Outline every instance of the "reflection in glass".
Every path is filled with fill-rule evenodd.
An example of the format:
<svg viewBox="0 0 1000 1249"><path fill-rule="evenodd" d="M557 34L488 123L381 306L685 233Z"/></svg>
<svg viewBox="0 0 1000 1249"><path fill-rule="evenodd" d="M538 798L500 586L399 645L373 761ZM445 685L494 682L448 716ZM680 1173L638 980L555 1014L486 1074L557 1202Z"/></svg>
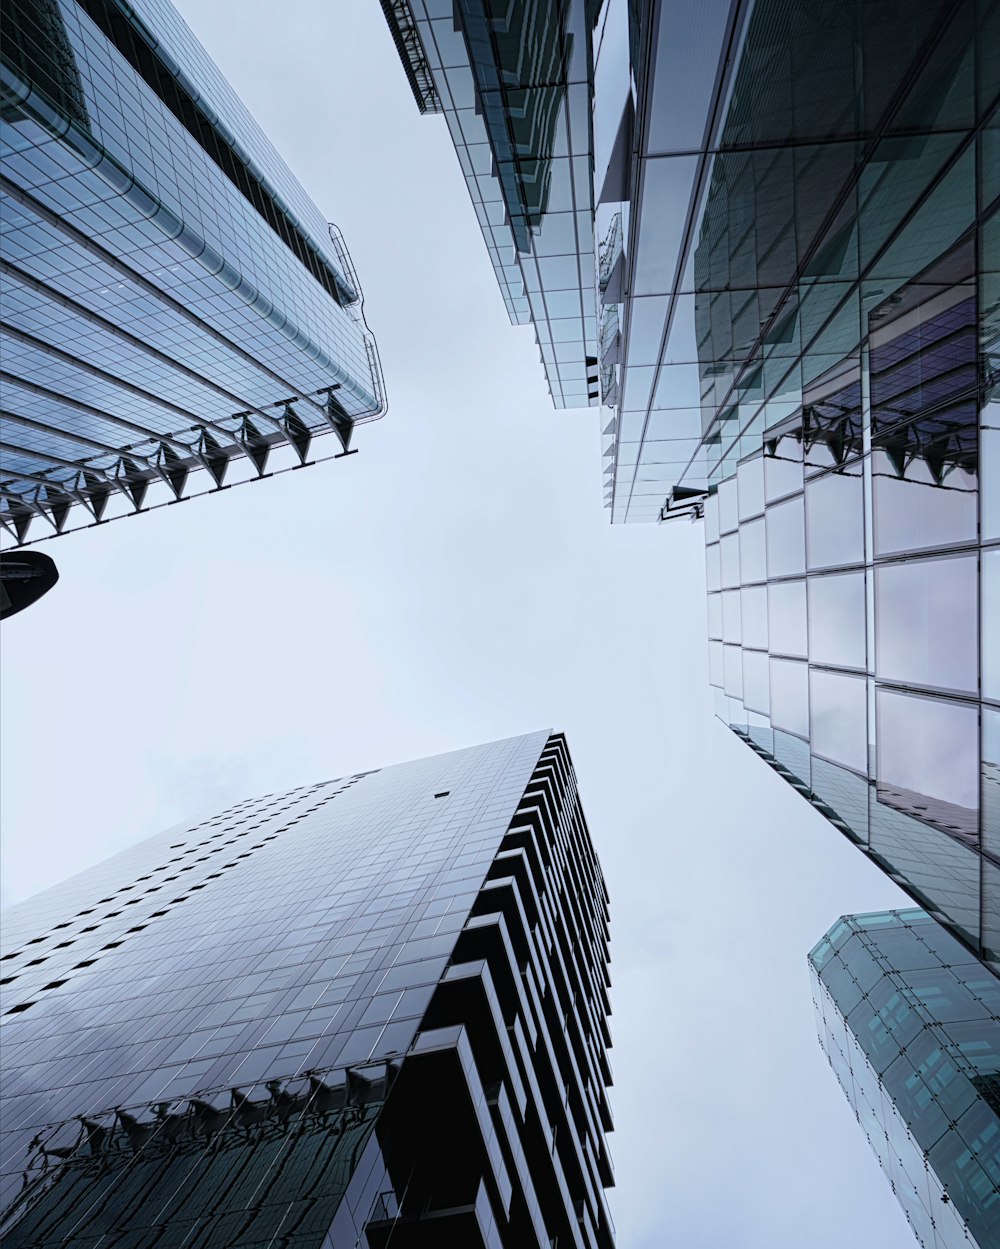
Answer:
<svg viewBox="0 0 1000 1249"><path fill-rule="evenodd" d="M866 664L866 611L865 574L861 572L831 574L808 578L808 606L809 657L812 663L865 669Z"/></svg>
<svg viewBox="0 0 1000 1249"><path fill-rule="evenodd" d="M770 578L800 574L805 571L805 547L803 499L801 495L784 502L768 506L766 516L767 571Z"/></svg>
<svg viewBox="0 0 1000 1249"><path fill-rule="evenodd" d="M813 569L864 562L864 504L861 468L859 463L851 472L832 472L807 481L805 490L807 537L809 567Z"/></svg>
<svg viewBox="0 0 1000 1249"><path fill-rule="evenodd" d="M770 502L801 489L803 482L801 434L797 435L788 434L778 440L769 441L766 445L766 452L764 459L766 500Z"/></svg>
<svg viewBox="0 0 1000 1249"><path fill-rule="evenodd" d="M867 774L867 694L865 677L844 675L816 669L810 671L810 716L811 744L814 754L863 774Z"/></svg>
<svg viewBox="0 0 1000 1249"><path fill-rule="evenodd" d="M768 645L767 586L762 585L750 587L744 587L741 592L741 623L743 634L743 644L748 647L766 649Z"/></svg>
<svg viewBox="0 0 1000 1249"><path fill-rule="evenodd" d="M770 658L771 720L774 727L783 729L799 737L809 738L808 665L803 662Z"/></svg>
<svg viewBox="0 0 1000 1249"><path fill-rule="evenodd" d="M738 525L737 494L737 484L735 479L730 478L720 483L717 495L719 502L719 518L720 532L725 533L736 529Z"/></svg>
<svg viewBox="0 0 1000 1249"><path fill-rule="evenodd" d="M967 840L978 841L978 754L979 716L977 707L941 699L909 694L882 687L877 690L877 798L881 802Z"/></svg>
<svg viewBox="0 0 1000 1249"><path fill-rule="evenodd" d="M740 464L737 473L739 516L741 521L761 514L764 510L764 459L759 455Z"/></svg>
<svg viewBox="0 0 1000 1249"><path fill-rule="evenodd" d="M769 690L769 661L766 652L747 650L743 650L743 701L747 708L767 715L770 709Z"/></svg>
<svg viewBox="0 0 1000 1249"><path fill-rule="evenodd" d="M983 847L1000 859L1000 710L984 706L982 710L982 795L983 817Z"/></svg>
<svg viewBox="0 0 1000 1249"><path fill-rule="evenodd" d="M884 679L975 692L978 678L977 559L973 556L912 561L875 567L876 601L877 675Z"/></svg>
<svg viewBox="0 0 1000 1249"><path fill-rule="evenodd" d="M772 653L803 657L807 656L807 613L806 584L804 580L768 584L768 617L769 647Z"/></svg>

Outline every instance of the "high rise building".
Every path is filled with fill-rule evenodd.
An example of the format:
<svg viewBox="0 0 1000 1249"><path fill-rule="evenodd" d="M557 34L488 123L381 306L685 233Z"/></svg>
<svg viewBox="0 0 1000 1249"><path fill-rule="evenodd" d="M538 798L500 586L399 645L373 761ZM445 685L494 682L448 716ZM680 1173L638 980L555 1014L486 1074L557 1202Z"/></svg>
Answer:
<svg viewBox="0 0 1000 1249"><path fill-rule="evenodd" d="M1000 9L992 0L885 0L708 0L694 9L653 0L494 4L489 0L382 0L422 108L444 110L515 321L531 316L554 396L565 364L586 353L598 366L607 502L615 523L705 515L711 677L720 716L917 900L994 966L1000 967ZM516 197L548 168L566 196L533 216ZM559 45L542 63L522 53L543 46L541 32Z"/></svg>
<svg viewBox="0 0 1000 1249"><path fill-rule="evenodd" d="M353 427L382 415L385 406L375 345L363 319L360 288L339 232L324 219L167 0L3 0L0 107L4 160L0 181L3 435L0 444L0 523L8 541L15 544L304 464L347 449Z"/></svg>
<svg viewBox="0 0 1000 1249"><path fill-rule="evenodd" d="M1000 1243L1000 984L962 944L920 909L842 917L810 953L809 960L820 1043L923 1249L987 1249Z"/></svg>
<svg viewBox="0 0 1000 1249"><path fill-rule="evenodd" d="M259 1246L326 1249L415 1245L611 1249L613 1236L603 1188L613 1181L608 1150L608 897L585 823L564 736L541 732L244 802L199 823L161 833L13 909L4 919L2 1236L9 1249L58 1245Z"/></svg>

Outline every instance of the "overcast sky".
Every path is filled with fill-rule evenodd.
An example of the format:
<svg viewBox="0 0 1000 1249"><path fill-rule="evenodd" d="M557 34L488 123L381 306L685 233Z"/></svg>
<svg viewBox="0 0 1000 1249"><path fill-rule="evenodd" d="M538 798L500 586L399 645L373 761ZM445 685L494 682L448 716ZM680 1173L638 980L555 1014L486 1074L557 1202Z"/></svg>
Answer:
<svg viewBox="0 0 1000 1249"><path fill-rule="evenodd" d="M840 913L909 904L904 896L712 716L707 684L701 527L611 527L601 505L598 413L552 411L530 328L510 328L443 119L418 115L376 1L263 3L184 0L180 9L323 211L345 231L387 375L389 415L358 433L359 455L64 537L41 547L58 559L62 580L46 599L3 627L3 901L14 902L170 824L253 795L544 727L567 731L589 823L612 893L616 1189L612 1196L621 1249L896 1249L916 1242L816 1042L805 954Z"/></svg>

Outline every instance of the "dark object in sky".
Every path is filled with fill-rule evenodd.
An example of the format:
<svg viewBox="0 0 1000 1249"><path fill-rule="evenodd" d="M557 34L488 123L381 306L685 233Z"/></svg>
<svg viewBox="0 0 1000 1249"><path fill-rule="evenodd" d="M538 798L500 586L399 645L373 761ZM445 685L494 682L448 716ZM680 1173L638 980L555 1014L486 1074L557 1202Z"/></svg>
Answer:
<svg viewBox="0 0 1000 1249"><path fill-rule="evenodd" d="M58 571L52 558L40 552L20 550L4 553L0 562L0 619L6 619L34 603L48 592L58 582Z"/></svg>

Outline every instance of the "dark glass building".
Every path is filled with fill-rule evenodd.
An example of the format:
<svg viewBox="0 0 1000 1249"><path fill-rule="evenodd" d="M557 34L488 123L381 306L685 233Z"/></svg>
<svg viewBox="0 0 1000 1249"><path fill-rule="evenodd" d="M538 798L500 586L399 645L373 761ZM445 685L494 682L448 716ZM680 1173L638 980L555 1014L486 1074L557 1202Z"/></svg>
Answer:
<svg viewBox="0 0 1000 1249"><path fill-rule="evenodd" d="M384 406L376 349L362 316L360 288L338 230L328 225L167 0L1 0L0 94L3 170L0 178L3 432L0 442L0 521L9 541L19 543L313 461L346 448L354 425L381 416ZM316 444L318 435L333 432L333 442Z"/></svg>
<svg viewBox="0 0 1000 1249"><path fill-rule="evenodd" d="M600 383L588 381L587 401L604 403L605 499L615 523L705 516L710 667L719 715L919 902L990 963L1000 968L1000 8L994 0L756 0L706 0L696 9L649 0L494 5L490 1L382 0L422 108L444 109L500 276L532 319L554 396L564 362L593 356ZM519 212L506 180L502 134L517 135L527 101L558 98L556 130L533 124L513 157L516 170L564 167L574 212ZM559 29L560 71L532 93L505 62L512 31Z"/></svg>
<svg viewBox="0 0 1000 1249"><path fill-rule="evenodd" d="M1000 984L962 944L920 909L842 917L808 956L820 1043L923 1249L987 1249L1000 1243Z"/></svg>
<svg viewBox="0 0 1000 1249"><path fill-rule="evenodd" d="M240 803L196 825L171 829L12 909L4 920L2 1035L4 1062L1 1235L5 1246L203 1246L344 1249L419 1246L612 1249L613 1235L603 1190L609 1183L608 897L585 823L565 738L541 732Z"/></svg>

